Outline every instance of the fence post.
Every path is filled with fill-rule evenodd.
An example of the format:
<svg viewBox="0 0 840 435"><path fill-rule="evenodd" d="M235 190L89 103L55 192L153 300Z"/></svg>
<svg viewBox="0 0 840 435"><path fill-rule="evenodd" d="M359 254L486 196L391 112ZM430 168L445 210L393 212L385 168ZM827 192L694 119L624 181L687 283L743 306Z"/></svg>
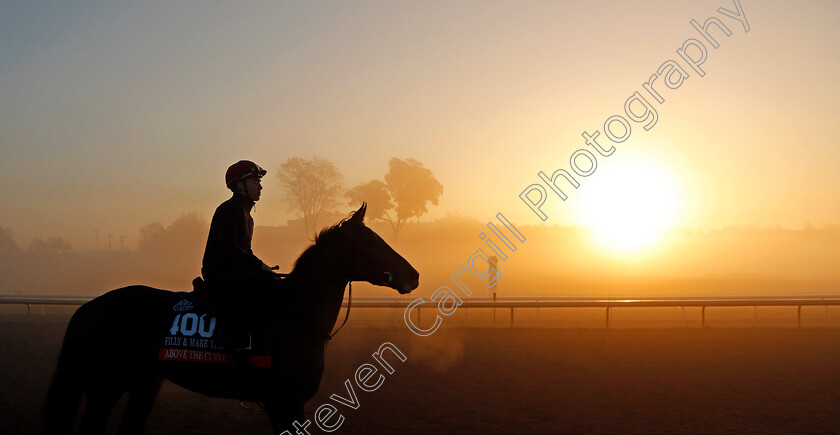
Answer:
<svg viewBox="0 0 840 435"><path fill-rule="evenodd" d="M496 303L495 305L496 299L496 291L495 293L494 291L492 300L493 300L492 308L493 316L493 323L492 325L494 329L496 325Z"/></svg>
<svg viewBox="0 0 840 435"><path fill-rule="evenodd" d="M800 328L801 328L801 311L802 307L800 304L797 308L797 327Z"/></svg>
<svg viewBox="0 0 840 435"><path fill-rule="evenodd" d="M610 306L606 306L606 309L605 314L606 312L605 319L605 323L606 329L609 329L610 327Z"/></svg>

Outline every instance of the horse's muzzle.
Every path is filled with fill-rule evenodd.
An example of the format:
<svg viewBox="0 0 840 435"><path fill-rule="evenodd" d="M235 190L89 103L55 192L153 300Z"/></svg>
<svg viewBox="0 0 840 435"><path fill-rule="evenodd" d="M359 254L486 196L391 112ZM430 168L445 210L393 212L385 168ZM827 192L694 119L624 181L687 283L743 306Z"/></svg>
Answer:
<svg viewBox="0 0 840 435"><path fill-rule="evenodd" d="M419 283L419 274L416 270L412 268L407 280L403 281L400 286L394 288L401 294L405 294L409 293L418 287Z"/></svg>

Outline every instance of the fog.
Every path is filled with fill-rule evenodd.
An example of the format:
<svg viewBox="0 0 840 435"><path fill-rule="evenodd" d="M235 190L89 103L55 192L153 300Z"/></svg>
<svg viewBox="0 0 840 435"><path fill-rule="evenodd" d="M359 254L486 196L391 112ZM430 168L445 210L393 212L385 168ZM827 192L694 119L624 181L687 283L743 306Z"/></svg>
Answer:
<svg viewBox="0 0 840 435"><path fill-rule="evenodd" d="M613 297L796 295L833 294L840 288L840 273L835 264L840 255L840 229L836 226L789 228L730 227L711 230L672 229L662 243L648 251L632 254L612 253L594 243L587 229L578 227L521 225L514 223L525 239L512 251L499 240L496 244L508 258L499 262L500 281L491 290L485 280L478 280L467 272L460 273L463 284L472 291L472 297L486 297L495 291L499 297L544 296L567 297ZM166 289L185 291L191 289L191 280L199 274L209 223L196 214L187 213L169 224L151 223L138 229L139 239L138 248L83 251L28 246L24 248L7 245L0 255L0 294L50 294L96 295L125 285L143 284ZM432 222L408 223L395 241L388 223L372 222L368 224L410 262L421 274L420 286L412 295L427 296L442 286L458 288L450 278L479 249L494 255L478 235L487 231L486 223L471 218L451 216ZM270 265L278 264L282 273L290 271L296 258L311 242L299 220L285 226L256 226L253 242L254 253ZM393 290L362 284L356 294L367 297L397 297ZM324 219L337 222L341 215L330 215Z"/></svg>

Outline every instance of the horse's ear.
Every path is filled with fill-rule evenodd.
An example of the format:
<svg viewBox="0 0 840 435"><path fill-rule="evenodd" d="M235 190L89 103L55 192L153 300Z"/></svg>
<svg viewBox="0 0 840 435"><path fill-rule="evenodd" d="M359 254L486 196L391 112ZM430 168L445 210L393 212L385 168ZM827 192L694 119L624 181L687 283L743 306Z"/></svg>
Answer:
<svg viewBox="0 0 840 435"><path fill-rule="evenodd" d="M352 221L363 222L367 207L366 202L363 202L362 206L353 214L349 220Z"/></svg>

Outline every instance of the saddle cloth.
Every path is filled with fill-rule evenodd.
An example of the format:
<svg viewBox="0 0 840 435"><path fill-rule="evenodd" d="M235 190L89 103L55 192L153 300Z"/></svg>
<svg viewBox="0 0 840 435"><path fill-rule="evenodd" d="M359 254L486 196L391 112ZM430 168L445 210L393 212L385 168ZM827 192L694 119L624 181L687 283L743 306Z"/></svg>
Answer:
<svg viewBox="0 0 840 435"><path fill-rule="evenodd" d="M217 338L217 318L198 295L194 292L177 292L174 297L168 323L168 331L162 338L158 352L158 360L163 361L211 364L233 365L237 363L234 353L225 347ZM256 367L271 368L271 355L248 354L247 359L248 365Z"/></svg>

